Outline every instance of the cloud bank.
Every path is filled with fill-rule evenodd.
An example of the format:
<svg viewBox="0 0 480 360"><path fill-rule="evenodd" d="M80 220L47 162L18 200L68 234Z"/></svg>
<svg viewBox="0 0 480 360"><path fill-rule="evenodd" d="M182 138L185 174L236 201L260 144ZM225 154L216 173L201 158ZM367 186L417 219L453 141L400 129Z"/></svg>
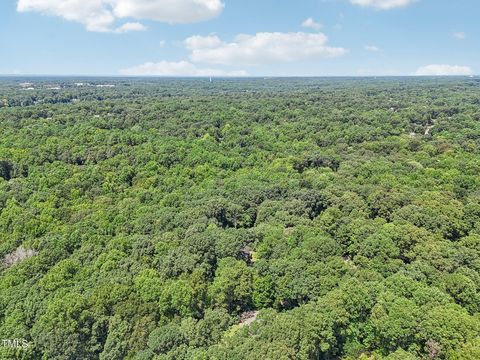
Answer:
<svg viewBox="0 0 480 360"><path fill-rule="evenodd" d="M190 51L190 61L169 61L149 62L133 67L120 70L120 74L143 76L151 75L162 76L246 76L247 72L243 70L229 71L216 68L199 66L198 64L222 65L238 67L242 66L252 66L311 59L334 58L345 54L349 51L343 48L327 46L327 37L321 33L310 33L298 32L294 33L266 32L253 35L240 34L236 36L233 42L226 42L216 35L201 36L195 35L183 40L184 47Z"/></svg>
<svg viewBox="0 0 480 360"><path fill-rule="evenodd" d="M149 62L133 67L120 70L121 75L136 76L162 76L173 77L177 76L184 77L206 77L210 76L231 77L237 77L246 76L247 72L242 70L238 71L227 71L219 69L203 68L196 67L196 65L186 61L173 62L165 61L158 62Z"/></svg>
<svg viewBox="0 0 480 360"><path fill-rule="evenodd" d="M266 64L278 62L289 62L306 59L332 58L341 56L349 52L345 49L340 47L331 47L327 46L328 39L326 35L319 33L289 32L291 33L271 32L262 32L254 35L240 34L231 42L222 41L218 36L192 36L184 41L185 46L191 51L190 58L193 62L228 65L237 65L250 66Z"/></svg>
<svg viewBox="0 0 480 360"><path fill-rule="evenodd" d="M441 64L433 64L418 68L414 75L421 76L454 76L452 75L460 76L464 76L473 75L473 71L470 67L466 66L451 65Z"/></svg>
<svg viewBox="0 0 480 360"><path fill-rule="evenodd" d="M223 0L19 0L17 4L17 11L22 12L31 11L49 15L62 17L66 20L81 23L90 31L103 32L122 32L144 30L139 23L135 26L124 24L119 27L116 24L118 20L129 18L154 20L163 22L184 24L197 22L211 19L217 16L222 12L224 5Z"/></svg>

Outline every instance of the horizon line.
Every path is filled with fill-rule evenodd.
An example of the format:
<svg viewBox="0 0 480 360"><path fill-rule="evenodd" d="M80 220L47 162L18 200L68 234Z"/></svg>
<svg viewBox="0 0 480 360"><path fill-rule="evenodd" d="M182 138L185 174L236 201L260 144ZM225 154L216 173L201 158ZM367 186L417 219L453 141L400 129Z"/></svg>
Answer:
<svg viewBox="0 0 480 360"><path fill-rule="evenodd" d="M0 78L7 78L46 77L69 78L77 77L80 78L93 78L132 79L144 78L157 79L207 79L211 78L222 79L267 79L290 78L403 78L423 78L446 77L456 78L463 77L471 78L480 76L480 74L462 75L417 75L413 74L393 75L262 75L240 76L189 76L187 75L183 76L179 75L175 76L163 75L111 75L77 74L0 74Z"/></svg>

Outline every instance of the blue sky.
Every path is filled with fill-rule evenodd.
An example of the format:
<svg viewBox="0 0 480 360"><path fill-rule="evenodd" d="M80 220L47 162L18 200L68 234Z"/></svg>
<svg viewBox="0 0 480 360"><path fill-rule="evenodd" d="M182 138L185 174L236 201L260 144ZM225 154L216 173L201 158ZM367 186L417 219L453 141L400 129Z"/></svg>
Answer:
<svg viewBox="0 0 480 360"><path fill-rule="evenodd" d="M225 76L336 76L395 75L470 75L480 73L480 28L478 24L479 0L123 0L1 0L0 5L0 31L1 37L0 74L101 75Z"/></svg>

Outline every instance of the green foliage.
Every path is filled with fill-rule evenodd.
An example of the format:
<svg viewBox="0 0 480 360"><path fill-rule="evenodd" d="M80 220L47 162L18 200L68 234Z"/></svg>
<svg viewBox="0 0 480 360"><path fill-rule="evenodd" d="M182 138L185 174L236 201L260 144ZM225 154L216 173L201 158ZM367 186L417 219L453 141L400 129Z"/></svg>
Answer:
<svg viewBox="0 0 480 360"><path fill-rule="evenodd" d="M35 78L35 92L21 91L16 78L0 79L0 322L0 339L25 339L28 349L0 348L1 359L140 359L144 360L353 359L479 359L480 322L480 127L478 106L479 80L456 77L424 79L219 79L212 83L201 79L110 79L115 88L95 87L106 79L85 79L90 86L77 87L72 79ZM62 84L57 92L46 88L54 81Z"/></svg>
<svg viewBox="0 0 480 360"><path fill-rule="evenodd" d="M230 312L246 310L251 306L253 289L253 279L251 271L243 261L236 260L232 258L223 258L219 263L215 274L215 278L209 289L209 295L214 306L224 307Z"/></svg>

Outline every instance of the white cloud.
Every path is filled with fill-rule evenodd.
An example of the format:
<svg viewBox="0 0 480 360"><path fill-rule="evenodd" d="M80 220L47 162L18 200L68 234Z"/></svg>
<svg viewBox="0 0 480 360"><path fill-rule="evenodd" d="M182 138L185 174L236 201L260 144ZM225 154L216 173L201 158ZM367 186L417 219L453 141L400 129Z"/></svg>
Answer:
<svg viewBox="0 0 480 360"><path fill-rule="evenodd" d="M186 47L191 50L190 59L195 62L230 65L253 65L268 64L276 62L288 62L311 58L317 59L322 58L331 58L341 56L349 52L345 49L340 47L329 47L326 45L328 40L327 36L321 33L311 33L297 32L295 33L266 32L253 35L242 34L237 36L233 42L224 42L215 36L206 36L208 37L197 36L191 37L185 40Z"/></svg>
<svg viewBox="0 0 480 360"><path fill-rule="evenodd" d="M466 66L451 65L439 64L434 64L421 67L416 71L414 75L421 76L438 76L459 75L457 76L466 75L473 75L473 71L470 67Z"/></svg>
<svg viewBox="0 0 480 360"><path fill-rule="evenodd" d="M139 19L149 19L171 23L191 23L210 19L219 15L222 11L224 7L224 3L220 0L102 0L112 4L113 12L118 18L133 17Z"/></svg>
<svg viewBox="0 0 480 360"><path fill-rule="evenodd" d="M404 7L416 1L417 0L351 0L349 1L353 4L358 5L365 7L372 7L381 10L387 10L395 8Z"/></svg>
<svg viewBox="0 0 480 360"><path fill-rule="evenodd" d="M196 67L196 65L186 61L173 62L165 61L161 61L156 63L149 62L133 67L120 70L120 73L124 75L137 76L169 76L200 77L217 76L236 77L247 76L246 72L242 70L238 71L227 71L219 69L203 68Z"/></svg>
<svg viewBox="0 0 480 360"><path fill-rule="evenodd" d="M222 45L222 43L221 39L217 36L212 35L208 36L200 36L196 35L188 38L184 41L185 47L190 50L201 49L208 49L215 48Z"/></svg>
<svg viewBox="0 0 480 360"><path fill-rule="evenodd" d="M365 50L372 52L379 52L380 50L380 48L374 45L365 45Z"/></svg>
<svg viewBox="0 0 480 360"><path fill-rule="evenodd" d="M307 19L301 24L303 26L301 27L310 28L316 30L320 30L323 26L322 24L318 23L311 17Z"/></svg>
<svg viewBox="0 0 480 360"><path fill-rule="evenodd" d="M34 11L50 15L59 16L67 20L83 23L89 31L98 31L103 32L110 31L115 21L115 17L103 1L99 0L72 0L68 1L56 0L19 0L17 4L17 11L21 12Z"/></svg>
<svg viewBox="0 0 480 360"><path fill-rule="evenodd" d="M466 33L464 32L455 32L454 34L453 32L453 37L457 38L455 39L464 40L466 37Z"/></svg>
<svg viewBox="0 0 480 360"><path fill-rule="evenodd" d="M143 24L136 22L130 22L122 25L116 29L115 30L114 32L118 33L122 33L134 31L144 31L147 29Z"/></svg>
<svg viewBox="0 0 480 360"><path fill-rule="evenodd" d="M116 29L115 24L117 20L126 18L147 19L170 23L190 23L207 20L216 17L222 12L224 5L223 0L18 0L17 11L22 12L32 11L44 14L62 17L67 20L82 23L88 31L107 32L118 32L122 27ZM130 30L139 30L138 26Z"/></svg>

